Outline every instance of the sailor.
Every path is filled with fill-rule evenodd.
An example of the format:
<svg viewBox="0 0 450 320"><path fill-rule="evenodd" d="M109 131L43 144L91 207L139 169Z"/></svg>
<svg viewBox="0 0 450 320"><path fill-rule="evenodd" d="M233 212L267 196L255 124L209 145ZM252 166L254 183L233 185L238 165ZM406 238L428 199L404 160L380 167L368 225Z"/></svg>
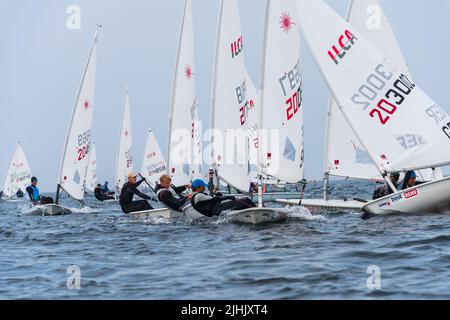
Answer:
<svg viewBox="0 0 450 320"><path fill-rule="evenodd" d="M402 190L403 190L414 187L414 186L418 184L416 182L417 176L415 172L416 171L408 171L405 176L403 183Z"/></svg>
<svg viewBox="0 0 450 320"><path fill-rule="evenodd" d="M208 186L205 182L200 179L192 181L192 187L194 194L191 200L191 203L195 210L204 215L208 217L219 216L222 211L229 210L242 210L256 207L256 205L247 198L239 199L234 198L236 197L228 197L218 196L212 197L206 194L205 191Z"/></svg>
<svg viewBox="0 0 450 320"><path fill-rule="evenodd" d="M395 193L394 191L389 184L387 184L375 190L373 196L373 200L375 200L386 196ZM397 190L399 186L398 182L400 178L400 174L398 173L393 173L395 174L391 174L389 178L392 183Z"/></svg>
<svg viewBox="0 0 450 320"><path fill-rule="evenodd" d="M152 199L152 198L144 194L137 189L142 183L146 181L144 177L137 183L137 178L138 174L134 173L130 173L128 176L128 182L124 184L121 190L120 198L120 203L123 213L129 213L142 211L151 210L153 209L147 201ZM135 194L136 195L146 200L132 201Z"/></svg>
<svg viewBox="0 0 450 320"><path fill-rule="evenodd" d="M110 182L106 181L105 182L101 188L104 194L108 196L114 195L115 193L116 192L111 192L108 185L109 183Z"/></svg>
<svg viewBox="0 0 450 320"><path fill-rule="evenodd" d="M116 199L112 196L108 194L110 193L104 193L103 189L101 184L97 184L96 188L94 190L94 195L96 199L103 202L103 201L107 200L111 200Z"/></svg>
<svg viewBox="0 0 450 320"><path fill-rule="evenodd" d="M23 198L24 196L24 192L19 188L16 193L17 198Z"/></svg>
<svg viewBox="0 0 450 320"><path fill-rule="evenodd" d="M190 184L183 186L177 187L171 184L172 179L171 179L170 175L165 174L160 177L160 184L158 184L155 190L159 200L172 210L178 211L182 211L183 206L185 205L187 200L192 198L192 194L189 194L183 197L183 192L191 188Z"/></svg>
<svg viewBox="0 0 450 320"><path fill-rule="evenodd" d="M0 191L0 199L3 195L3 191Z"/></svg>
<svg viewBox="0 0 450 320"><path fill-rule="evenodd" d="M36 177L32 177L31 180L31 185L26 188L26 191L29 196L31 202L36 205L39 204L49 204L54 203L53 199L50 197L45 197L40 195L40 191L38 187L37 186L38 181Z"/></svg>

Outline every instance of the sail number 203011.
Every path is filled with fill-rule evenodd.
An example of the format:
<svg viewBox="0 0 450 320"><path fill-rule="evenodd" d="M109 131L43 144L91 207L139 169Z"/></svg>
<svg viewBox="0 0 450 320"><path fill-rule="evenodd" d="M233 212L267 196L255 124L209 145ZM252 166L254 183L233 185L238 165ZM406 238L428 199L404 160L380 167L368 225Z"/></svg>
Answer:
<svg viewBox="0 0 450 320"><path fill-rule="evenodd" d="M376 107L370 109L369 116L379 121L382 125L386 125L406 99L406 98L414 90L415 86L405 75L401 74L398 79L394 81L393 86L387 90L382 99L377 101L377 99L379 92L385 89L388 81L391 80L394 75L391 71L386 71L385 65L379 64L375 69L375 71L367 78L366 83L361 86L356 94L352 95L352 100L355 104L363 106L364 111L369 108L376 102Z"/></svg>

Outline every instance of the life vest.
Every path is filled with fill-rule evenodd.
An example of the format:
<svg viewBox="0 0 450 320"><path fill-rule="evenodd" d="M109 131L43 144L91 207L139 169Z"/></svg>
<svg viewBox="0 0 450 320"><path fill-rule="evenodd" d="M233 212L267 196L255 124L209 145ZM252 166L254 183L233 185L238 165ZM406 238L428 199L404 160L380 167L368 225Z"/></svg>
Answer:
<svg viewBox="0 0 450 320"><path fill-rule="evenodd" d="M219 215L221 211L221 209L220 202L215 202L212 198L208 200L202 201L196 201L196 197L197 199L199 195L209 196L203 193L195 193L192 198L191 200L191 204L194 209L198 212L208 217L211 217L215 215Z"/></svg>
<svg viewBox="0 0 450 320"><path fill-rule="evenodd" d="M40 192L38 187L36 186L31 185L29 188L31 188L32 192L32 197L34 197L30 200L35 201L39 201L40 197Z"/></svg>
<svg viewBox="0 0 450 320"><path fill-rule="evenodd" d="M162 201L160 197L160 194L163 192L167 191L171 193L173 197L179 199L179 196L174 189L175 188L171 185L172 186L168 186L170 187L166 189L161 187L156 193L157 196L160 201Z"/></svg>

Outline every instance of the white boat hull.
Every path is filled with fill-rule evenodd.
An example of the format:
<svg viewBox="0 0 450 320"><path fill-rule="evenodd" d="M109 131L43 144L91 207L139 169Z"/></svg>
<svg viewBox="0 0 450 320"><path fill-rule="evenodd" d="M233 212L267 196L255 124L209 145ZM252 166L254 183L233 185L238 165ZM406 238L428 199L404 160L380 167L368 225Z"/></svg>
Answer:
<svg viewBox="0 0 450 320"><path fill-rule="evenodd" d="M365 213L373 215L384 215L401 213L402 214L427 213L446 213L450 212L450 177L444 179L427 183L404 190L391 195L373 201L365 205L362 209Z"/></svg>
<svg viewBox="0 0 450 320"><path fill-rule="evenodd" d="M69 209L56 204L47 204L45 205L39 205L35 207L36 209L36 213L46 216L54 216L70 214L73 212Z"/></svg>
<svg viewBox="0 0 450 320"><path fill-rule="evenodd" d="M134 212L128 215L134 219L142 220L150 218L157 218L172 219L180 217L183 214L166 208L163 208L159 209L155 209L146 211Z"/></svg>
<svg viewBox="0 0 450 320"><path fill-rule="evenodd" d="M318 212L323 213L345 213L360 212L365 204L364 202L358 201L352 199L346 200L328 200L328 201L321 199L303 199L300 205L300 200L294 200L280 199L275 202L285 205L298 206L299 205L307 209L311 212L314 213Z"/></svg>
<svg viewBox="0 0 450 320"><path fill-rule="evenodd" d="M183 208L183 214L186 219L190 219L194 220L202 218L205 218L205 216L200 213L193 208L192 205L187 205L187 206Z"/></svg>
<svg viewBox="0 0 450 320"><path fill-rule="evenodd" d="M289 215L285 212L283 212L275 209L265 208L252 208L230 213L228 216L231 222L247 224L254 224L252 225L272 223L287 221Z"/></svg>

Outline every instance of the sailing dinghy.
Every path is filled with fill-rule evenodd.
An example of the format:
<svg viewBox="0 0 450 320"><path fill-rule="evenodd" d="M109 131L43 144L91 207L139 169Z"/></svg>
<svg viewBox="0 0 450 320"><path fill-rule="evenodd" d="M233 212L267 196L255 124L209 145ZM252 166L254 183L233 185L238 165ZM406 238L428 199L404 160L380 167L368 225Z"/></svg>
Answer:
<svg viewBox="0 0 450 320"><path fill-rule="evenodd" d="M2 196L10 200L17 198L16 195L17 191L20 190L24 193L24 197L26 197L26 189L30 182L32 175L30 167L26 156L24 152L20 142L18 142L15 152L12 159L5 179Z"/></svg>
<svg viewBox="0 0 450 320"><path fill-rule="evenodd" d="M361 208L365 212L371 214L414 213L419 212L441 213L450 210L450 178L441 179L400 191L390 182L389 175L393 173L442 167L450 163L450 116L432 100L407 76L405 72L383 54L359 32L341 18L338 14L322 1L297 0L300 24L309 48L343 115L380 174L396 193L366 204ZM419 143L405 145L404 138L415 136Z"/></svg>
<svg viewBox="0 0 450 320"><path fill-rule="evenodd" d="M161 175L167 173L167 167L159 144L155 136L151 130L149 130L145 150L141 173L147 179L147 184L142 186L142 192L146 193L151 191L155 194L155 191L152 185L156 186ZM138 220L149 218L162 218L169 219L177 217L181 215L167 208L161 208L152 210L132 213L129 215Z"/></svg>
<svg viewBox="0 0 450 320"><path fill-rule="evenodd" d="M120 194L122 187L128 180L128 174L133 172L133 155L132 140L131 119L130 102L129 97L128 88L126 88L125 101L125 105L123 113L121 126L119 138L119 142L117 154L116 165L116 185L115 189L116 193L116 198L118 198Z"/></svg>
<svg viewBox="0 0 450 320"><path fill-rule="evenodd" d="M100 26L99 26L96 31L76 99L64 147L61 167L57 189L55 204L38 205L35 209L39 213L45 215L61 215L71 213L71 210L59 204L61 192L66 192L73 199L83 203L85 192L87 171L91 149L91 134L94 109L96 66L96 60L97 38Z"/></svg>
<svg viewBox="0 0 450 320"><path fill-rule="evenodd" d="M194 35L191 0L186 0L184 6L183 16L181 25L174 77L172 95L172 104L169 119L169 135L167 159L168 159L168 173L172 179L172 183L177 186L186 185L190 183L193 177L200 177L202 159L201 155L202 143L201 145L202 134L200 124L198 117L199 107L199 102L196 90L196 74L194 40Z"/></svg>
<svg viewBox="0 0 450 320"><path fill-rule="evenodd" d="M258 207L231 213L232 221L253 224L277 222L287 220L287 213L276 208L263 208L262 175L291 183L297 183L303 179L303 136L301 108L300 47L299 32L296 27L296 19L295 2L288 0L282 1L268 1L266 19L263 71L263 78L261 92L261 104L258 121L248 121L246 109L249 99L247 85L248 78L244 58L244 43L242 35L237 1L222 1L216 52L213 93L213 107L212 120L214 131L225 136L230 132L241 130L247 132L250 126L257 125L258 138L257 165L259 186L258 199ZM246 161L248 148L240 148L234 143L233 162L225 161L230 155L225 153L222 146L223 136L213 137L213 158L217 174L220 179L244 193L248 193L251 179L249 175L250 167ZM269 130L278 131L278 140L271 144L260 133ZM288 74L294 76L288 79ZM285 104L285 108L278 107ZM247 136L247 143L251 140Z"/></svg>
<svg viewBox="0 0 450 320"><path fill-rule="evenodd" d="M367 201L351 199L329 200L329 177L348 178L378 182L384 182L383 178L360 141L347 122L336 102L331 95L327 117L324 168L323 199L304 199L300 204L311 211L330 212L351 212L360 211ZM408 68L402 52L387 17L378 0L351 0L346 20L359 31L408 75ZM427 169L418 171L419 180L425 182L444 178L441 168ZM400 139L406 150L408 145L420 144L420 138L416 135L410 134ZM374 14L379 18L379 25L374 25L366 21ZM288 201L284 200L280 203L296 205L295 201Z"/></svg>

